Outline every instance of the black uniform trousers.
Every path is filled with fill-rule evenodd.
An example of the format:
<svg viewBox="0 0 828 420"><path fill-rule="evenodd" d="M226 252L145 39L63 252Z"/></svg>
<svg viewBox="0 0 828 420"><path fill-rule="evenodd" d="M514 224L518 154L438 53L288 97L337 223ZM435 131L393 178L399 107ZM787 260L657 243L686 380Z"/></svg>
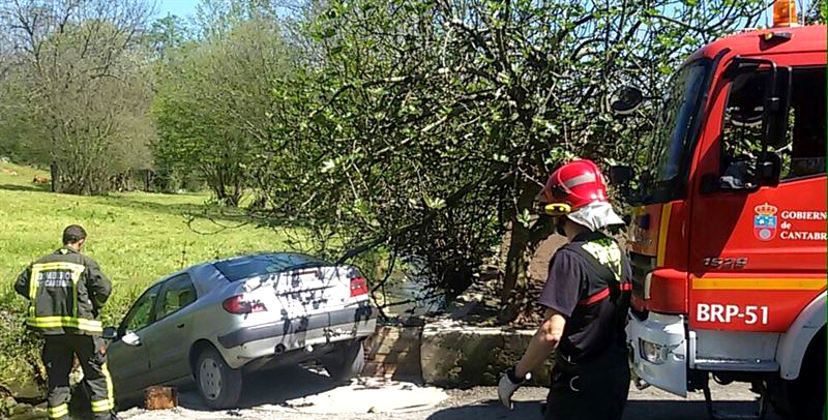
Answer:
<svg viewBox="0 0 828 420"><path fill-rule="evenodd" d="M558 357L552 371L552 380L544 414L544 420L618 420L622 418L624 406L628 396L630 381L630 374L626 349L613 347L594 360L576 365L568 364Z"/></svg>
<svg viewBox="0 0 828 420"><path fill-rule="evenodd" d="M84 380L88 386L93 413L96 419L111 419L114 406L114 402L111 378L107 369L106 346L104 342L100 337L76 334L46 335L43 349L42 358L48 374L48 394L47 398L49 419L68 419L69 411L68 405L71 395L69 384L69 376L76 354L84 374Z"/></svg>

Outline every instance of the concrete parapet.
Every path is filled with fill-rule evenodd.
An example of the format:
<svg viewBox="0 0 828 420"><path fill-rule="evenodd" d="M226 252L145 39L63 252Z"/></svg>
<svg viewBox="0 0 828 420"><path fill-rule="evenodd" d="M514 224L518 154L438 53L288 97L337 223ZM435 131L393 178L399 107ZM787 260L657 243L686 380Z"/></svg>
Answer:
<svg viewBox="0 0 828 420"><path fill-rule="evenodd" d="M423 329L420 353L420 362L424 383L447 387L467 387L484 385L495 386L501 372L517 363L534 335L535 330L519 330L504 328L466 326L460 323L446 320L428 324ZM550 381L551 359L544 366L533 372L533 385L547 386Z"/></svg>
<svg viewBox="0 0 828 420"><path fill-rule="evenodd" d="M365 341L366 365L364 375L368 376L383 377L398 380L403 380L419 382L422 376L420 366L420 351L422 327L408 327L378 326L376 333Z"/></svg>

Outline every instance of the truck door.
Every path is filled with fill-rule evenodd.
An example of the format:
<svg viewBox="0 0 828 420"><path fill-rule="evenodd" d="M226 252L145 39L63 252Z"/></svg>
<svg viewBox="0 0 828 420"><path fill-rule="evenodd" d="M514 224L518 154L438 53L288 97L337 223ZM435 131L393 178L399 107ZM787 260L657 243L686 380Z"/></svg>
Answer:
<svg viewBox="0 0 828 420"><path fill-rule="evenodd" d="M690 330L762 332L777 333L786 331L800 310L826 287L826 215L825 136L826 130L825 65L823 53L822 61L810 66L779 67L776 86L790 97L786 131L774 145L763 146L763 117L767 84L772 83L771 66L763 65L736 76L719 78L712 93L711 109L697 155L698 163L693 191L689 257L690 280L689 284ZM757 187L757 180L762 170L757 163L771 156L778 156L778 183ZM774 347L768 346L772 361Z"/></svg>

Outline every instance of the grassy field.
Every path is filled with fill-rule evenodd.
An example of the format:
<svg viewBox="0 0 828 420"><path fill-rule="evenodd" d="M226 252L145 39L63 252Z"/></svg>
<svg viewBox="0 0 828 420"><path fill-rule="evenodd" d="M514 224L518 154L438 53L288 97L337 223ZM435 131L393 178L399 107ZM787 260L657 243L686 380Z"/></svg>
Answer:
<svg viewBox="0 0 828 420"><path fill-rule="evenodd" d="M257 251L286 249L285 234L244 224L243 216L203 216L203 203L209 198L207 194L181 194L117 193L102 197L83 197L50 193L47 186L37 186L32 183L34 175L48 176L44 172L12 164L0 164L0 280L0 354L0 383L13 388L26 377L32 377L35 371L30 359L37 357L36 342L20 325L27 302L13 292L12 285L19 272L35 258L59 248L63 227L77 222L85 227L89 235L84 252L98 261L102 269L113 281L114 293L102 315L105 325L113 325L118 322L138 293L163 276L186 266L207 260Z"/></svg>

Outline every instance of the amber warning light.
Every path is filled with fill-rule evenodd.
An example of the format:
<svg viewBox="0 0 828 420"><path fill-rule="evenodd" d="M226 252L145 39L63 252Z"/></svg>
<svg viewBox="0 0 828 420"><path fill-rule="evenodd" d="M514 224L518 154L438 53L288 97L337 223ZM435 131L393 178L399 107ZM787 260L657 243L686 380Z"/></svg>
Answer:
<svg viewBox="0 0 828 420"><path fill-rule="evenodd" d="M795 0L775 0L773 6L773 27L788 27L797 26Z"/></svg>

